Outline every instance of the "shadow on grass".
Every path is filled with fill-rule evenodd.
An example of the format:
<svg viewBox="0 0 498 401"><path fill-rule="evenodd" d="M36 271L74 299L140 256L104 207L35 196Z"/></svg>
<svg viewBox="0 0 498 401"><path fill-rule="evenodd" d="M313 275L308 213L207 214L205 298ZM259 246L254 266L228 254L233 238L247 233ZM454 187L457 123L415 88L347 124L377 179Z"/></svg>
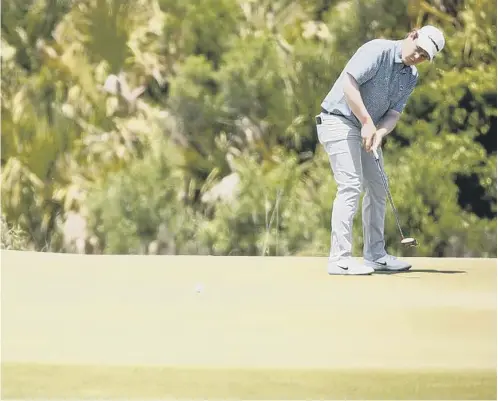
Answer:
<svg viewBox="0 0 498 401"><path fill-rule="evenodd" d="M467 272L468 271L460 270L447 270L427 269L409 269L411 270L401 271L376 271L375 274L399 275L404 274L420 273L435 274L466 274Z"/></svg>

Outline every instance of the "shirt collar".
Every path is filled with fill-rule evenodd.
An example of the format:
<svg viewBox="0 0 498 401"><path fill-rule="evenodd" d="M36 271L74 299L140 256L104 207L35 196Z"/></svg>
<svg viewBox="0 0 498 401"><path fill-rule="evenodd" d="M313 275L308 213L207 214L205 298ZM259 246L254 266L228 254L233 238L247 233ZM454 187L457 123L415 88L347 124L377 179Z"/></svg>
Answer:
<svg viewBox="0 0 498 401"><path fill-rule="evenodd" d="M399 40L395 42L395 49L394 62L397 63L402 63L402 41Z"/></svg>

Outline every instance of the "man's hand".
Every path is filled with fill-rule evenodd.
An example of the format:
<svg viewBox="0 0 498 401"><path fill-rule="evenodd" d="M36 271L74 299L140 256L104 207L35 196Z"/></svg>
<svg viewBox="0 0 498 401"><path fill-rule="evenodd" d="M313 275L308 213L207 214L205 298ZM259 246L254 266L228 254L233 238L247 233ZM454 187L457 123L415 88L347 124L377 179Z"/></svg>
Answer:
<svg viewBox="0 0 498 401"><path fill-rule="evenodd" d="M373 142L371 146L371 150L372 152L377 150L381 145L382 144L382 140L384 136L379 130L377 130L374 136Z"/></svg>
<svg viewBox="0 0 498 401"><path fill-rule="evenodd" d="M371 151L376 150L381 146L383 138L387 136L395 127L400 117L400 113L394 110L389 110L379 122L374 136L370 148Z"/></svg>
<svg viewBox="0 0 498 401"><path fill-rule="evenodd" d="M377 129L372 120L370 120L364 124L363 125L361 131L362 140L364 148L369 152L371 151L373 144L377 144L378 147L378 142L376 138L377 137L376 133Z"/></svg>

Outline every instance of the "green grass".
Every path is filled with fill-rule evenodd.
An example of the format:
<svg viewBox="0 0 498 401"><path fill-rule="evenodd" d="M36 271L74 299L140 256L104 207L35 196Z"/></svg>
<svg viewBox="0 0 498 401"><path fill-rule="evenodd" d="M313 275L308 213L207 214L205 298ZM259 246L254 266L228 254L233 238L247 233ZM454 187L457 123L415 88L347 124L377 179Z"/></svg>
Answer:
<svg viewBox="0 0 498 401"><path fill-rule="evenodd" d="M141 367L66 366L62 365L4 364L2 368L2 399L14 398L79 399L88 398L165 399L305 399L418 399L496 399L496 372L489 370L446 371L414 370L376 370L344 369L330 370L280 369L220 369Z"/></svg>
<svg viewBox="0 0 498 401"><path fill-rule="evenodd" d="M170 399L263 400L289 399L312 400L351 399L385 400L496 399L496 259L451 259L411 258L414 268L406 273L393 275L379 274L360 278L327 276L322 258L253 258L101 256L83 257L72 255L2 251L2 399L124 399L133 400ZM195 291L200 282L203 291Z"/></svg>

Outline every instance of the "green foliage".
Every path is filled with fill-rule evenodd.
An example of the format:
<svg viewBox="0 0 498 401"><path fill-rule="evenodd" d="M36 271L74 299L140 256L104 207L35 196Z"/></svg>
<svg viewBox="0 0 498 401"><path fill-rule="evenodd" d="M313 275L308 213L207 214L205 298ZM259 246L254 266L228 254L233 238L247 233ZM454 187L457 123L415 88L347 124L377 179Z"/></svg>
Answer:
<svg viewBox="0 0 498 401"><path fill-rule="evenodd" d="M288 220L293 219L296 205L293 200L304 165L298 165L296 158L282 152L278 152L269 160L263 160L253 155L245 154L239 159L235 171L239 174L241 183L236 202L229 204L219 203L216 207L212 221L202 232L201 241L207 242L214 254L263 255L276 254L281 252L288 253L291 238L284 236L282 243L278 243L279 231L284 230Z"/></svg>
<svg viewBox="0 0 498 401"><path fill-rule="evenodd" d="M291 153L283 148L275 147L271 155L265 160L247 152L241 155L236 164L235 172L240 176L240 183L236 193L236 202L221 202L215 205L212 220L205 224L199 239L202 243L206 243L214 254L261 255L291 255L295 254L318 255L327 255L330 241L330 214L335 188L330 172L328 161L323 153L313 160L302 162L296 153Z"/></svg>
<svg viewBox="0 0 498 401"><path fill-rule="evenodd" d="M171 151L164 142L156 152L150 153L142 160L138 160L117 172L110 174L98 184L89 189L86 203L90 230L95 233L99 241L99 247L103 253L148 253L152 252L181 253L202 252L196 241L196 230L201 216L183 203L181 176L176 173L169 155Z"/></svg>
<svg viewBox="0 0 498 401"><path fill-rule="evenodd" d="M473 214L461 209L458 204L459 189L454 182L455 174L466 169L473 170L469 162L482 160L484 156L481 149L469 140L465 141L455 135L449 134L430 142L421 139L399 152L393 152L388 155L387 168L392 196L399 213L402 227L408 227L405 235L415 237L420 243L417 254L434 254L441 256L448 254L459 256L491 256L496 253L496 244L495 221L480 220ZM389 230L388 242L394 251L401 251L399 244L399 234L393 230ZM389 208L385 225L395 228L394 217ZM478 237L483 242L477 242Z"/></svg>
<svg viewBox="0 0 498 401"><path fill-rule="evenodd" d="M39 46L45 40L50 39L53 31L64 16L70 10L71 0L29 0L21 2L13 1L8 1L2 2L2 39L17 49L15 54L17 65L30 72L34 72L43 66L44 60L38 52Z"/></svg>
<svg viewBox="0 0 498 401"><path fill-rule="evenodd" d="M163 35L165 50L174 57L178 57L181 62L188 55L203 56L210 61L215 69L218 64L223 53L229 48L243 16L237 2L230 0L197 0L186 2L179 2L175 0L159 0L160 9L165 13L165 22L163 30Z"/></svg>
<svg viewBox="0 0 498 401"><path fill-rule="evenodd" d="M33 0L26 2L7 1L2 4L2 209L7 227L18 227L30 237L2 237L2 246L68 252L68 216L81 215L87 227L79 233L89 252L118 253L169 253L235 255L328 255L330 243L330 217L336 189L326 154L317 142L314 120L323 98L352 54L364 41L378 37L402 39L410 29L425 24L439 25L446 33L446 47L434 63L419 66L420 80L397 127L383 144L387 173L405 234L418 238L421 247L409 250L399 248L399 233L388 204L386 222L388 252L424 256L496 256L496 10L496 4L488 0L319 1L283 0L230 1L114 0ZM362 254L361 207L354 221L354 253ZM206 196L224 185L226 177L235 181L218 200Z"/></svg>
<svg viewBox="0 0 498 401"><path fill-rule="evenodd" d="M17 250L21 251L25 250L29 250L29 237L18 225L10 227L3 215L1 221L1 249L10 250Z"/></svg>

